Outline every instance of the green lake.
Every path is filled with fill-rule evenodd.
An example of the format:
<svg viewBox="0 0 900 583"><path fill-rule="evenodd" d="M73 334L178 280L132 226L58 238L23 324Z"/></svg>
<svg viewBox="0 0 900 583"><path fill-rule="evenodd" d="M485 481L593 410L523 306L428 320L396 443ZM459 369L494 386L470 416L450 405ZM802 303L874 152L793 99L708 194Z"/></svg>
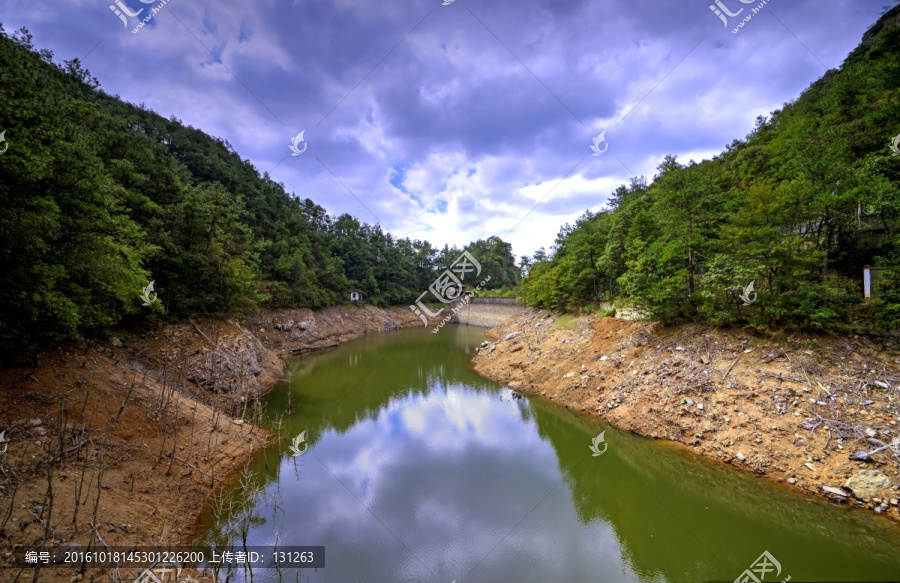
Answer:
<svg viewBox="0 0 900 583"><path fill-rule="evenodd" d="M295 358L291 382L280 386L265 398L267 424L283 439L253 459L247 474L233 477L215 507L205 511L198 542L225 541L252 546L325 546L327 563L322 569L262 570L234 573L232 581L500 583L645 581L650 582L735 581L766 551L777 561L780 571L765 572L762 581L900 581L900 526L873 514L802 495L751 474L696 457L668 443L632 435L537 397L518 398L508 389L474 373L470 361L484 337L481 328L448 326L435 335L422 328L370 335L329 350ZM305 431L304 453L292 456L292 439ZM605 431L598 456L591 452L592 439Z"/></svg>

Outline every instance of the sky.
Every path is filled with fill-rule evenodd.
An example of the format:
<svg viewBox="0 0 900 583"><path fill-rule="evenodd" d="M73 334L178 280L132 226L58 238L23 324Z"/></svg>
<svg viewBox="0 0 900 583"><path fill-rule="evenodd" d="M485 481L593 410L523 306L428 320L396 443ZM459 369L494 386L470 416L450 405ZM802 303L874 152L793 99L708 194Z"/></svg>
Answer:
<svg viewBox="0 0 900 583"><path fill-rule="evenodd" d="M685 162L711 158L752 130L756 119L792 100L827 70L837 68L891 2L887 0L693 0L678 2L639 0L225 0L72 0L65 2L0 0L0 21L8 33L24 26L33 34L36 48L53 50L56 63L78 57L108 92L226 140L241 156L299 198L310 198L335 216L346 212L396 235L460 247L474 240L499 235L521 256L552 245L561 225L603 208L612 190L639 175L651 179L666 154Z"/></svg>

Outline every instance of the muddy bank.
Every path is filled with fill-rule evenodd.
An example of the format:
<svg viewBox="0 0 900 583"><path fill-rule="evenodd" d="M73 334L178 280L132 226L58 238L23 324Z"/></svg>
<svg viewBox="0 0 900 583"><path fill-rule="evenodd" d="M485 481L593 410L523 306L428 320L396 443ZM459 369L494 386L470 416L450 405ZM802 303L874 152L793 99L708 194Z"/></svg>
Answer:
<svg viewBox="0 0 900 583"><path fill-rule="evenodd" d="M679 443L700 455L728 463L804 491L850 505L866 507L891 518L900 520L900 448L883 447L900 438L900 357L857 337L787 336L749 336L741 330L723 330L695 325L667 329L654 324L597 317L558 317L546 311L530 310L528 314L508 320L487 334L498 341L483 346L474 361L478 373L520 391L537 394L576 410L600 417L622 429ZM851 453L880 451L866 460L850 459Z"/></svg>
<svg viewBox="0 0 900 583"><path fill-rule="evenodd" d="M252 422L261 414L255 400L282 378L285 356L326 348L371 332L423 325L406 306L383 309L367 306L340 306L322 310L271 310L226 321L202 320L158 325L140 334L114 330L104 342L78 342L37 356L36 362L0 369L0 428L8 442L0 460L0 564L9 562L13 549L51 549L65 543L86 547L189 544L197 516L205 502L228 475L242 467L249 457L273 438ZM134 580L138 572L107 573L87 568L79 580ZM39 581L71 581L80 575L70 569L41 569ZM32 580L33 573L0 568L0 580Z"/></svg>
<svg viewBox="0 0 900 583"><path fill-rule="evenodd" d="M246 326L268 347L282 355L299 354L332 347L366 334L422 326L422 322L407 306L397 306L389 308L380 308L369 305L347 304L319 310L300 309L290 310L263 310L258 314L245 316Z"/></svg>

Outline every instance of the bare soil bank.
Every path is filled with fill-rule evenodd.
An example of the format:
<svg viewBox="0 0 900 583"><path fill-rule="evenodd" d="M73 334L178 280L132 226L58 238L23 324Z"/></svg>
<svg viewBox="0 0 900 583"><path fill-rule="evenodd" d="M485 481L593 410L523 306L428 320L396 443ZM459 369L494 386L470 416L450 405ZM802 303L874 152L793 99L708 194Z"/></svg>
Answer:
<svg viewBox="0 0 900 583"><path fill-rule="evenodd" d="M535 311L507 321L487 334L498 341L483 345L474 361L477 372L513 389L538 394L573 409L601 417L619 428L676 442L700 455L729 463L809 493L828 497L846 504L864 506L897 520L900 494L900 447L873 454L869 461L850 460L850 453L874 451L900 438L900 358L861 338L810 336L748 336L746 332L693 325L667 329L655 324L596 317L558 317L546 311Z"/></svg>
<svg viewBox="0 0 900 583"><path fill-rule="evenodd" d="M219 484L272 438L252 422L261 412L255 400L282 378L284 356L329 347L371 332L423 325L407 307L382 308L350 305L318 310L270 310L229 321L198 321L160 325L137 336L115 332L103 343L78 342L37 356L36 363L0 369L0 430L5 432L7 451L0 456L0 564L9 562L14 548L54 548L63 543L79 544L84 548L189 544L198 513ZM80 575L70 569L40 569L38 581L133 581L138 572L87 569ZM0 581L32 581L35 571L0 568ZM191 574L195 581L206 580L197 573Z"/></svg>

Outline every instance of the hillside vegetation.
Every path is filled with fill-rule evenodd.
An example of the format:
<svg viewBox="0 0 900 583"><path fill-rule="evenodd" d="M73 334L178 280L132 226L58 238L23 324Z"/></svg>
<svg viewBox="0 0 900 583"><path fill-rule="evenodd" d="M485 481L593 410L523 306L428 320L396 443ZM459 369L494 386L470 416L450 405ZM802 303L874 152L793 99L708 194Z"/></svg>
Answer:
<svg viewBox="0 0 900 583"><path fill-rule="evenodd" d="M10 36L0 27L0 126L10 146L0 159L0 348L19 349L68 340L118 325L132 325L150 318L224 314L266 306L318 308L345 302L351 289L361 291L365 301L380 305L411 304L462 251L456 248L437 249L426 241L403 239L347 215L331 216L311 199L300 199L243 159L227 142L106 93L77 60L54 64L51 52L36 50L26 29ZM671 155L662 161L652 182L640 177L616 189L604 211L586 214L560 230L551 255L543 251L519 263L528 274L516 293L531 305L576 310L603 299L641 307L661 321L706 320L716 324L835 330L864 327L895 330L900 324L900 270L886 270L875 303L862 300L862 266L869 264L891 268L899 264L900 160L889 147L900 129L900 6L882 16L838 70L829 71L793 102L757 121L754 131L710 161L682 163ZM520 283L510 244L494 237L466 245L491 277L489 288L503 294ZM143 307L140 292L152 282L159 301ZM758 298L747 307L738 296L751 281Z"/></svg>
<svg viewBox="0 0 900 583"><path fill-rule="evenodd" d="M462 252L456 248L435 249L428 241L402 239L346 214L333 217L311 200L297 198L241 157L227 142L100 91L98 82L75 60L57 66L50 51L35 51L27 29L9 36L0 25L0 125L10 146L0 159L0 247L3 251L0 275L0 347L18 349L71 339L119 324L132 324L154 317L182 318L189 315L221 315L262 306L319 308L346 301L351 290L362 291L364 300L380 305L412 303ZM519 280L510 245L495 237L467 245L491 279L488 287L513 287ZM152 280L159 301L144 307L139 295Z"/></svg>
<svg viewBox="0 0 900 583"><path fill-rule="evenodd" d="M531 305L575 310L600 299L645 308L654 318L670 321L704 319L719 324L840 330L849 326L890 329L900 325L900 270L890 270L881 282L881 298L873 304L863 303L863 265L898 266L898 213L900 209L900 156L892 155L891 142L900 129L900 7L894 7L870 29L839 70L830 70L796 99L768 117L758 117L755 129L743 140L736 140L713 160L683 164L671 156L662 161L651 184L642 177L618 188L602 212L587 212L572 225L561 227L551 257L542 251L522 263L530 271L518 293ZM744 306L738 295L752 281L758 297L751 306Z"/></svg>

